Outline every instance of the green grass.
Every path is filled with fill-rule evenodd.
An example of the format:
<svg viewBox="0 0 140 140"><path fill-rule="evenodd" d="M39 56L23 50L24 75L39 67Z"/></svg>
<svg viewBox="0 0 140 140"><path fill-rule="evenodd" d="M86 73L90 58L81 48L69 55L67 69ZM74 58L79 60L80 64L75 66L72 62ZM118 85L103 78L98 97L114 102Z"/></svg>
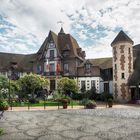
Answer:
<svg viewBox="0 0 140 140"><path fill-rule="evenodd" d="M35 106L33 107L38 106L44 106L44 101L42 100L40 100L39 103L32 104L27 102L17 103L18 102L12 103L13 108L14 107L24 107L29 105L30 106ZM45 106L58 106L58 102L56 101L51 100L47 100L46 102L45 100ZM80 101L76 101L75 100L71 101L70 105L74 104L72 105L75 106L80 105ZM62 105L60 102L59 105Z"/></svg>

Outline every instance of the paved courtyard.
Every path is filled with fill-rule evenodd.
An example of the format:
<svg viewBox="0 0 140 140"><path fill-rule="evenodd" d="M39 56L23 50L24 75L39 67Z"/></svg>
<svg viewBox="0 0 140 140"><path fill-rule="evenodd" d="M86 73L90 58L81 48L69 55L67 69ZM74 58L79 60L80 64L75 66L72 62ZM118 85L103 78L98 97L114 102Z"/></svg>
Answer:
<svg viewBox="0 0 140 140"><path fill-rule="evenodd" d="M9 111L4 113L4 117L0 121L0 127L4 128L4 135L0 136L0 140L103 140L117 140L115 139L122 140L140 140L140 108L116 108L108 109L103 109L89 110L82 109L72 110L53 110L41 111L43 110L37 111Z"/></svg>

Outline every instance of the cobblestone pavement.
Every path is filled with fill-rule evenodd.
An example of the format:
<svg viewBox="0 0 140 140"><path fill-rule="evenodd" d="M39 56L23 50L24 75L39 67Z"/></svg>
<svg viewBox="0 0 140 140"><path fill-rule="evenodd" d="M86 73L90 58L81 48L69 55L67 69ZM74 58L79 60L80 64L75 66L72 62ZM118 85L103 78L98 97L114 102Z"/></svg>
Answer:
<svg viewBox="0 0 140 140"><path fill-rule="evenodd" d="M4 129L4 134L0 136L0 140L140 140L140 108L112 108L113 109L106 108L108 109L103 109L87 110L83 109L73 110L60 110L38 111L9 111L4 113L4 117L0 121L0 127Z"/></svg>

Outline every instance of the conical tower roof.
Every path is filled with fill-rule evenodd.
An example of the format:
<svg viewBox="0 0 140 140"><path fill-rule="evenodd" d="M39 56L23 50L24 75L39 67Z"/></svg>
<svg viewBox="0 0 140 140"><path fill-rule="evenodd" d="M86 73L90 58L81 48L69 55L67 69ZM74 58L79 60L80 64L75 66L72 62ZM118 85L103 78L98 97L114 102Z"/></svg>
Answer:
<svg viewBox="0 0 140 140"><path fill-rule="evenodd" d="M131 38L126 35L128 34L126 34L121 30L111 44L111 46L112 46L117 43L120 42L128 42L132 44L134 43L131 39Z"/></svg>

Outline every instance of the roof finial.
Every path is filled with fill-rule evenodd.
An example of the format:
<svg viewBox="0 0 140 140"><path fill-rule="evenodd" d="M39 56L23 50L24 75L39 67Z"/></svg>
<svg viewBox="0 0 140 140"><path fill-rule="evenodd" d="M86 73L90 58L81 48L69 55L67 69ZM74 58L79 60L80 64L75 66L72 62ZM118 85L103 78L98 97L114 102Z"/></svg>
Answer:
<svg viewBox="0 0 140 140"><path fill-rule="evenodd" d="M63 26L64 22L62 21L58 21L57 23L61 25L61 28L63 28Z"/></svg>
<svg viewBox="0 0 140 140"><path fill-rule="evenodd" d="M62 21L58 21L57 23L61 25L61 28L59 34L64 34L63 26L64 22Z"/></svg>

